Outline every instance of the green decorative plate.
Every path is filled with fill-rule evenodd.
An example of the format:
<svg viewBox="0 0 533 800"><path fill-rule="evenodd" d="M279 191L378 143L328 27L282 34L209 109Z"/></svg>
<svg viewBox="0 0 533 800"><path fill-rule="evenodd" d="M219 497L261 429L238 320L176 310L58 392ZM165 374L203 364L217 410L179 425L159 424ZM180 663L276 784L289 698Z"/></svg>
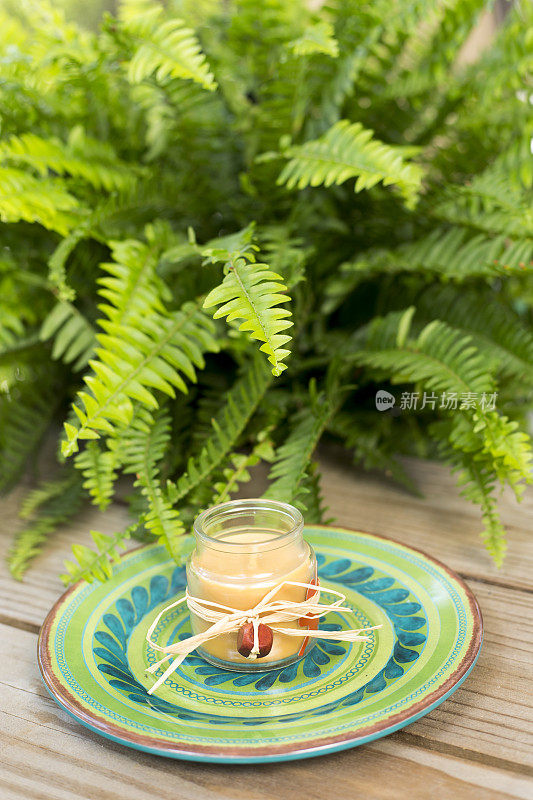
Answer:
<svg viewBox="0 0 533 800"><path fill-rule="evenodd" d="M355 611L359 627L382 624L368 642L352 643L321 639L302 661L280 670L253 674L222 671L192 654L153 697L146 692L154 679L143 672L157 657L144 638L154 615L185 589L185 570L169 560L162 546L147 546L130 552L116 567L112 579L105 584L80 582L63 595L49 613L39 637L38 659L45 684L60 706L92 730L122 744L169 757L225 763L279 761L314 756L355 746L395 731L429 712L456 690L473 667L482 643L482 619L476 600L463 581L443 565L423 553L378 536L343 529L308 526L305 535L317 552L321 585L342 591ZM188 612L179 606L164 616L154 634L164 644L190 635ZM354 627L353 617L332 613L319 622L325 631Z"/></svg>

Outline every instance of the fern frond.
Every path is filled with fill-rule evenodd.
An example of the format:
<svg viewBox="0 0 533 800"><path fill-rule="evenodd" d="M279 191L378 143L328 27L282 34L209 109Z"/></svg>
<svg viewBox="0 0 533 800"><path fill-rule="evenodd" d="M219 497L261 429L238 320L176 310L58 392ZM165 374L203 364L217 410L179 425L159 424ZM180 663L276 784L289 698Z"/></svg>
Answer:
<svg viewBox="0 0 533 800"><path fill-rule="evenodd" d="M498 233L512 237L521 238L533 238L533 213L531 206L529 186L523 187L517 185L517 181L512 179L508 167L504 166L505 162L492 165L464 185L446 185L438 197L433 210L436 217L460 225L467 225L492 233ZM529 163L524 158L524 164ZM531 159L528 151L527 158Z"/></svg>
<svg viewBox="0 0 533 800"><path fill-rule="evenodd" d="M163 300L169 301L171 295L163 282L158 276L156 270L158 259L158 248L136 240L128 239L122 241L110 241L111 251L114 261L100 265L106 274L98 279L100 297L107 301L99 307L111 322L117 324L126 324L139 317L164 312Z"/></svg>
<svg viewBox="0 0 533 800"><path fill-rule="evenodd" d="M280 275L271 271L267 265L247 260L243 257L231 258L225 268L226 274L222 283L210 292L204 302L204 308L219 307L213 314L214 318L226 317L228 322L243 320L239 326L239 330L249 332L251 338L263 342L259 349L266 353L271 364L273 375L278 376L287 368L283 361L291 352L283 347L292 338L282 332L294 324L288 319L292 313L287 309L278 307L290 299L285 293L286 288Z"/></svg>
<svg viewBox="0 0 533 800"><path fill-rule="evenodd" d="M374 248L364 252L353 260L342 263L339 273L333 276L328 283L324 308L328 313L335 309L344 298L362 282L381 274L392 275L403 273L427 274L443 281L465 282L475 278L489 279L521 274L533 257L533 240L511 240L505 236L488 236L484 234L470 236L464 227L456 226L448 229L438 227L430 233L412 242L403 244L394 249Z"/></svg>
<svg viewBox="0 0 533 800"><path fill-rule="evenodd" d="M58 404L58 397L50 390L29 386L23 388L20 394L16 393L11 396L0 395L0 491L5 491L13 486L23 473L31 456L36 452L51 423Z"/></svg>
<svg viewBox="0 0 533 800"><path fill-rule="evenodd" d="M8 564L11 574L16 579L20 581L31 560L39 554L47 538L63 523L75 516L81 507L84 495L81 480L75 475L66 484L62 481L62 488L60 493L55 493L39 505L37 513L22 530L17 533L8 555Z"/></svg>
<svg viewBox="0 0 533 800"><path fill-rule="evenodd" d="M110 420L127 425L133 414L132 400L137 400L153 410L159 406L152 390L156 389L170 396L175 397L174 387L186 393L187 388L181 374L195 381L195 368L203 368L205 362L201 351L217 351L217 345L213 337L212 325L194 303L187 303L182 309L166 317L139 320L137 327L101 321L107 333L96 336L102 346L95 351L99 361L93 360L89 362L95 374L84 379L91 393L79 392L78 396L84 410L75 404L74 408L80 422L80 428L65 423L67 438L62 444L62 453L68 456L77 451L78 440L99 438L100 432L109 433L113 430Z"/></svg>
<svg viewBox="0 0 533 800"><path fill-rule="evenodd" d="M137 477L136 484L148 501L148 509L144 516L144 525L167 549L170 554L176 561L180 561L183 545L182 540L185 530L177 512L162 491L159 475L159 465L169 441L171 429L170 418L165 410L160 410L154 415L141 407L133 423L122 437L118 446L125 473L135 473Z"/></svg>
<svg viewBox="0 0 533 800"><path fill-rule="evenodd" d="M42 323L39 335L41 341L47 341L53 338L52 358L61 360L68 364L72 364L75 371L83 369L87 364L93 354L96 343L96 339L94 329L81 312L70 303L66 301L58 301Z"/></svg>
<svg viewBox="0 0 533 800"><path fill-rule="evenodd" d="M320 483L320 472L317 462L311 461L307 469L306 474L301 483L299 492L295 500L295 504L301 508L305 508L305 518L306 524L324 524L329 525L333 523L333 518L326 516L329 509L325 504L322 494Z"/></svg>
<svg viewBox="0 0 533 800"><path fill-rule="evenodd" d="M65 236L74 224L77 218L74 212L80 207L77 199L71 194L67 190L60 180L37 178L22 170L1 166L0 171L0 218L2 222L9 223L23 221L32 223L36 222L47 228Z"/></svg>
<svg viewBox="0 0 533 800"><path fill-rule="evenodd" d="M233 453L229 460L231 465L223 469L223 479L214 484L215 493L210 504L215 505L229 500L234 492L239 488L239 484L250 481L251 477L249 470L254 467L261 461L269 462L273 460L274 454L272 443L268 436L268 431L262 431L256 436L257 440L250 453Z"/></svg>
<svg viewBox="0 0 533 800"><path fill-rule="evenodd" d="M289 291L300 282L304 280L306 264L313 252L313 248L306 243L303 238L292 234L289 227L282 225L263 226L258 232L258 237L264 251L266 260L273 272L280 274Z"/></svg>
<svg viewBox="0 0 533 800"><path fill-rule="evenodd" d="M415 203L423 175L422 168L405 160L412 152L407 148L384 144L373 137L373 131L364 128L360 123L350 123L346 120L341 120L328 130L322 137L288 149L284 154L289 159L278 179L278 184L285 185L290 189L297 188L338 185L355 178L354 192L370 188L381 181L385 186L393 184L398 186L409 206Z"/></svg>
<svg viewBox="0 0 533 800"><path fill-rule="evenodd" d="M80 127L72 129L67 145L55 137L47 139L29 132L16 136L0 143L0 161L18 166L23 165L35 170L41 177L45 177L52 171L59 175L66 175L84 180L94 188L109 191L122 191L130 188L135 181L136 167L122 163L109 145L88 138ZM84 158L77 153L84 153Z"/></svg>
<svg viewBox="0 0 533 800"><path fill-rule="evenodd" d="M530 436L519 429L518 423L495 411L482 413L478 411L473 413L471 421L467 415L460 415L455 423L449 436L449 441L454 450L473 454L476 459L485 461L492 472L503 486L506 482L513 488L518 500L524 489L524 484L533 482L532 462L533 458Z"/></svg>
<svg viewBox="0 0 533 800"><path fill-rule="evenodd" d="M131 536L136 532L143 521L142 517L137 521L123 530L111 535L106 534L96 531L91 531L91 536L96 547L96 551L83 545L72 545L72 551L77 563L65 560L64 565L67 572L59 577L66 586L84 579L90 583L94 580L104 581L113 575L113 566L120 558L118 547L125 547Z"/></svg>
<svg viewBox="0 0 533 800"><path fill-rule="evenodd" d="M63 491L69 487L72 481L72 476L70 475L56 478L50 481L41 482L37 487L28 492L22 500L19 511L19 517L22 519L28 519L35 515L44 504L51 499L63 493Z"/></svg>
<svg viewBox="0 0 533 800"><path fill-rule="evenodd" d="M467 414L455 415L449 420L444 420L434 424L429 431L436 438L441 455L451 464L454 471L459 473L458 484L461 488L461 494L481 507L484 528L481 535L497 566L501 566L506 552L506 533L500 519L494 494L496 480L502 485L507 482L512 486L519 500L525 483L533 483L531 443L528 436L518 430L518 426L495 411L484 414L474 413L471 420Z"/></svg>
<svg viewBox="0 0 533 800"><path fill-rule="evenodd" d="M75 467L81 471L84 478L83 486L93 498L93 502L103 511L107 508L113 496L114 484L117 476L114 452L107 450L102 450L96 442L89 442L84 450L75 457Z"/></svg>
<svg viewBox="0 0 533 800"><path fill-rule="evenodd" d="M426 317L433 316L434 310L438 308L440 318L456 329L474 337L478 350L488 359L488 363L493 363L502 378L516 377L524 387L533 384L533 332L527 328L523 319L511 309L499 301L490 293L465 288L459 296L451 287L429 287L422 295L419 302L419 309Z"/></svg>
<svg viewBox="0 0 533 800"><path fill-rule="evenodd" d="M310 407L306 407L297 412L291 423L291 431L285 442L277 449L274 462L269 474L269 480L273 481L263 496L286 502L293 502L301 492L310 460L325 428L338 407L339 397L333 398L322 398Z"/></svg>
<svg viewBox="0 0 533 800"><path fill-rule="evenodd" d="M213 337L214 323L193 303L186 303L179 311L165 312L160 295L167 296L167 291L155 272L156 261L151 246L129 241L114 244L114 254L122 261L104 265L111 276L100 279L101 293L109 302L100 307L107 317L99 322L105 333L96 335L100 346L96 351L97 360L89 361L94 373L84 378L91 395L84 391L78 393L79 405L73 406L81 427L66 423L67 440L62 443L62 453L67 456L77 451L79 438L98 439L101 432L113 433L112 421L125 425L131 420L133 413L132 399L152 409L159 407L153 392L154 388L174 398L176 388L185 393L187 389L182 374L192 381L196 379L195 368L204 368L203 351L217 351L218 346Z"/></svg>
<svg viewBox="0 0 533 800"><path fill-rule="evenodd" d="M403 312L394 312L383 318L376 318L369 326L365 344L353 352L353 358L356 363L383 370L392 375L393 382L420 382L424 387L433 391L454 391L460 393L486 393L494 391L494 383L483 356L473 344L472 338L436 319L423 328L417 337L411 338L409 334L414 308Z"/></svg>
<svg viewBox="0 0 533 800"><path fill-rule="evenodd" d="M295 56L309 56L317 53L329 56L335 59L339 54L339 47L334 35L334 30L332 24L326 21L319 21L306 27L302 36L288 43L287 47Z"/></svg>
<svg viewBox="0 0 533 800"><path fill-rule="evenodd" d="M158 25L144 35L128 65L128 78L131 83L139 83L153 74L159 83L168 78L177 78L194 81L210 91L215 91L217 84L194 33L181 19L171 19Z"/></svg>
<svg viewBox="0 0 533 800"><path fill-rule="evenodd" d="M507 550L506 533L497 509L497 502L493 494L494 488L494 476L489 469L480 465L473 459L469 460L465 458L462 467L455 468L460 471L457 477L457 483L460 488L462 496L480 507L484 527L481 533L481 537L496 566L501 567Z"/></svg>
<svg viewBox="0 0 533 800"><path fill-rule="evenodd" d="M271 377L269 373L258 359L253 359L242 378L239 378L227 394L217 415L212 421L211 436L207 439L198 456L189 458L186 471L176 482L168 481L167 486L169 499L173 503L179 502L211 475L214 469L218 467L235 446L262 399L271 381Z"/></svg>

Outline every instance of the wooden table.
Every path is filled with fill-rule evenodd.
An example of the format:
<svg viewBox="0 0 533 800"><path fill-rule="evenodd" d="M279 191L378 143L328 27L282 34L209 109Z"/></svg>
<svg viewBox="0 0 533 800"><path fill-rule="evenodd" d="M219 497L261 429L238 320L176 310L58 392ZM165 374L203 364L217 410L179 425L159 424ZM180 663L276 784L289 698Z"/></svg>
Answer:
<svg viewBox="0 0 533 800"><path fill-rule="evenodd" d="M407 461L408 469L426 496L419 500L379 478L356 471L330 455L323 458L323 490L331 512L340 524L382 534L422 549L444 561L467 580L481 604L485 622L485 642L477 666L458 691L433 712L398 733L355 749L310 760L270 765L233 766L203 765L166 759L127 749L97 736L66 715L47 695L36 666L36 638L46 613L62 590L58 577L72 541L87 542L90 528L111 532L127 520L126 507L116 503L104 514L92 509L56 535L20 584L10 579L2 559L0 578L0 674L1 690L0 797L39 800L107 799L144 800L151 798L182 800L339 800L393 798L497 800L506 797L533 799L533 629L532 612L533 538L533 490L519 506L507 494L501 503L511 545L504 568L497 571L479 543L479 512L461 499L446 468L429 462ZM21 490L0 502L1 547L5 550L18 523L16 512Z"/></svg>

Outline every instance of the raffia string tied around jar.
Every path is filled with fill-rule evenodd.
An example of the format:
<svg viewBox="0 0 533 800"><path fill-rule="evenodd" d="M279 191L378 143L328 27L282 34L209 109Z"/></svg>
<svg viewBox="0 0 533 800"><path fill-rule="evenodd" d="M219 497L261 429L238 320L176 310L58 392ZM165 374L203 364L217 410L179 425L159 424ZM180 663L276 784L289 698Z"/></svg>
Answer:
<svg viewBox="0 0 533 800"><path fill-rule="evenodd" d="M275 633L303 638L310 637L351 642L370 640L364 633L383 627L379 625L362 628L336 631L305 628L284 627L282 623L291 622L303 617L310 622L330 612L352 612L351 607L342 604L347 600L345 595L329 588L324 591L339 598L331 603L320 603L321 585L283 581L268 592L253 608L242 610L190 595L188 589L183 597L164 608L158 615L147 632L146 641L155 650L166 655L148 668L146 672L153 673L165 662L175 656L174 660L148 691L150 695L159 688L191 652L206 642L223 634L238 633L242 626L249 624L253 625L253 644L247 657L251 659L260 657L261 648L260 635L260 626L267 626ZM152 641L151 637L160 619L169 611L183 603L187 603L189 610L205 621L212 623L208 630L170 645L162 646ZM301 602L273 599L283 586L294 586L314 591L311 596Z"/></svg>

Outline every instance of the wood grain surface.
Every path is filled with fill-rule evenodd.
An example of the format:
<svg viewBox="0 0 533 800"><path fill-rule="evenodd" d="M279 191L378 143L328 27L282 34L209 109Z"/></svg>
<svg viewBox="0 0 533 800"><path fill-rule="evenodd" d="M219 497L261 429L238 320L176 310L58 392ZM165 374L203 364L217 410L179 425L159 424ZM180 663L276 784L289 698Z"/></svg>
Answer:
<svg viewBox="0 0 533 800"><path fill-rule="evenodd" d="M0 686L0 797L4 800L69 800L73 798L145 800L153 797L176 800L340 800L368 799L477 800L504 798L533 799L533 538L533 490L519 506L507 493L502 499L503 516L509 531L509 553L504 568L497 570L480 546L478 511L460 498L447 468L431 462L408 460L405 466L425 496L418 499L380 477L353 470L335 450L322 453L323 489L331 514L339 524L383 534L427 551L461 573L476 594L485 618L485 643L477 665L460 689L430 714L396 734L355 749L310 760L269 765L232 766L206 765L173 761L130 750L96 736L69 717L48 697L36 665L36 636L45 615L62 590L58 577L72 542L88 543L90 528L110 532L128 523L127 508L118 502L103 514L91 508L53 536L43 554L37 558L22 583L14 582L6 570L4 554L19 523L17 511L22 489L0 501ZM259 493L263 476L259 475L247 494Z"/></svg>

